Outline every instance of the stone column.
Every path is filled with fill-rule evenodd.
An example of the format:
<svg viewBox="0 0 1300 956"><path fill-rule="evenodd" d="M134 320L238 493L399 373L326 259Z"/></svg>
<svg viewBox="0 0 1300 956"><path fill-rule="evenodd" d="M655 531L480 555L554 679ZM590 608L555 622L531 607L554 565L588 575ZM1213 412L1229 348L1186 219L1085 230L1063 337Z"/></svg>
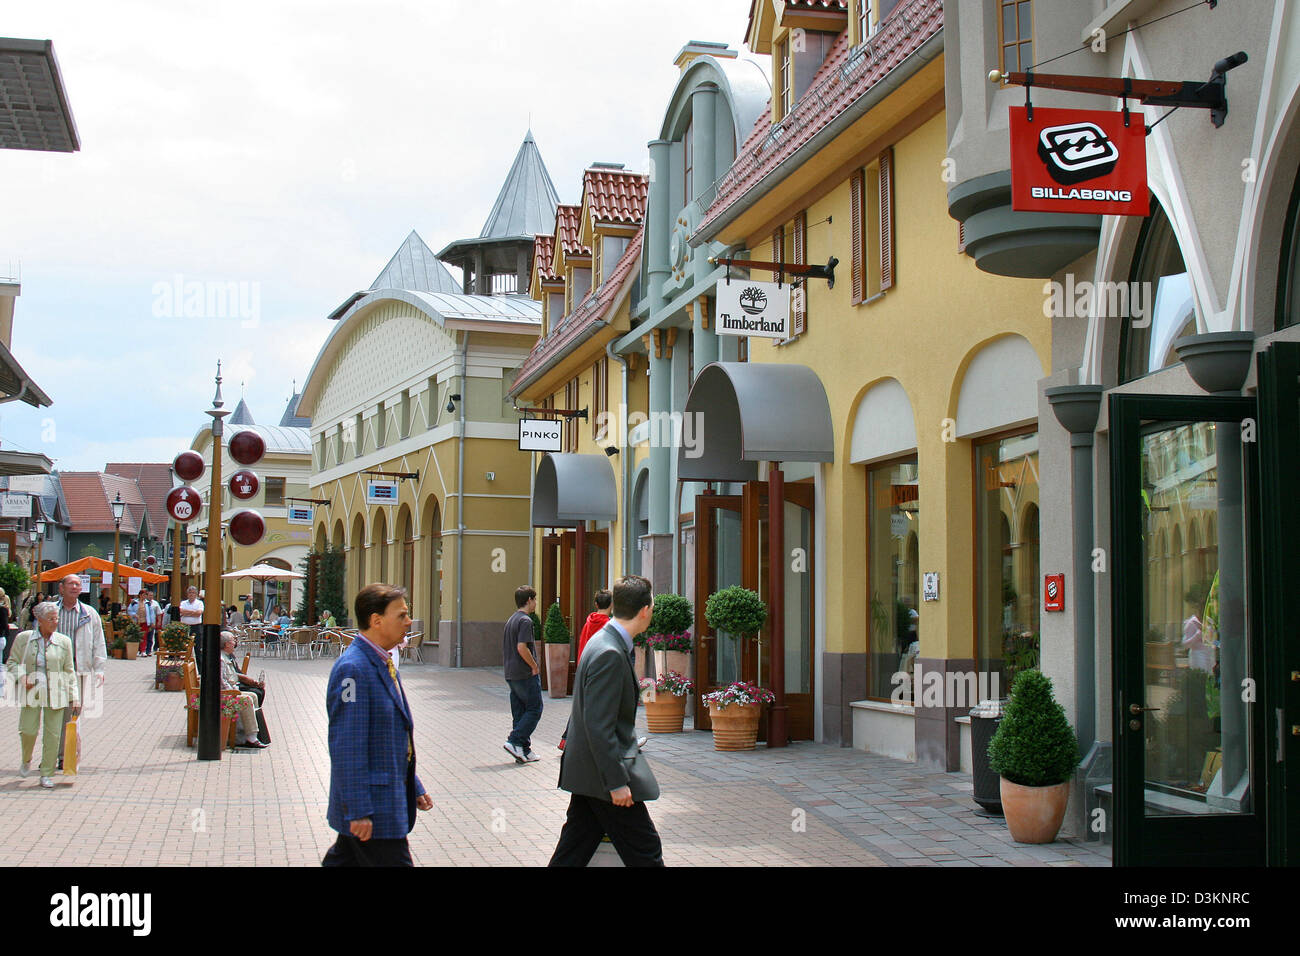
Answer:
<svg viewBox="0 0 1300 956"><path fill-rule="evenodd" d="M668 247L672 226L670 199L671 179L670 142L663 140L656 140L649 143L650 160L651 166L647 205L645 248L646 259L643 269L648 278L645 295L649 298L652 322L656 318L655 313L663 308L663 285L670 272Z"/></svg>

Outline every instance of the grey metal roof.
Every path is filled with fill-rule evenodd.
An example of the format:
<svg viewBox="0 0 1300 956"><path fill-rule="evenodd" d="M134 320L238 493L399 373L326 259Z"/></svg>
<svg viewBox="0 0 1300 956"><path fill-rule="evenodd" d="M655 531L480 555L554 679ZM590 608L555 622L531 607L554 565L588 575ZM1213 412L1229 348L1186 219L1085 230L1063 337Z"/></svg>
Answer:
<svg viewBox="0 0 1300 956"><path fill-rule="evenodd" d="M31 379L6 346L0 341L0 403L16 400L20 400L34 407L49 406L53 401Z"/></svg>
<svg viewBox="0 0 1300 956"><path fill-rule="evenodd" d="M69 152L79 150L80 144L51 41L0 38L0 148Z"/></svg>
<svg viewBox="0 0 1300 956"><path fill-rule="evenodd" d="M369 289L395 288L416 291L439 292L461 292L461 286L442 263L437 259L416 231L412 230L385 267L371 285Z"/></svg>
<svg viewBox="0 0 1300 956"><path fill-rule="evenodd" d="M441 293L415 292L415 296L427 304L443 318L518 322L522 324L535 325L540 321L541 303L525 295L495 295L491 296Z"/></svg>
<svg viewBox="0 0 1300 956"><path fill-rule="evenodd" d="M250 412L242 396L228 421L229 424L243 425L247 426L255 424Z"/></svg>
<svg viewBox="0 0 1300 956"><path fill-rule="evenodd" d="M480 239L532 237L538 234L548 234L554 231L555 213L560 199L529 129L524 139L492 209L480 234Z"/></svg>
<svg viewBox="0 0 1300 956"><path fill-rule="evenodd" d="M302 393L296 389L285 410L279 423L279 427L300 428L310 428L311 420L305 417L297 416L296 411Z"/></svg>
<svg viewBox="0 0 1300 956"><path fill-rule="evenodd" d="M252 425L238 429L256 432L264 439L267 453L296 454L310 454L311 448L309 428L283 428L278 426Z"/></svg>

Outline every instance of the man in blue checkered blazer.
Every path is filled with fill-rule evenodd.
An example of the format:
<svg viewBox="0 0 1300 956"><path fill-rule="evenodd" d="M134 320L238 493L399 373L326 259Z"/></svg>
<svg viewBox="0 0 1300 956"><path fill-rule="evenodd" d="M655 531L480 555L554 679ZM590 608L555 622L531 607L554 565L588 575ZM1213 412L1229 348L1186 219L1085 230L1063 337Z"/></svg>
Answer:
<svg viewBox="0 0 1300 956"><path fill-rule="evenodd" d="M428 810L433 804L415 772L412 715L389 651L403 641L411 621L404 589L373 583L362 589L355 601L356 617L362 631L334 663L327 688L328 738L331 766L328 824L340 835L323 860L323 866L412 866L407 835L413 828L417 809Z"/></svg>

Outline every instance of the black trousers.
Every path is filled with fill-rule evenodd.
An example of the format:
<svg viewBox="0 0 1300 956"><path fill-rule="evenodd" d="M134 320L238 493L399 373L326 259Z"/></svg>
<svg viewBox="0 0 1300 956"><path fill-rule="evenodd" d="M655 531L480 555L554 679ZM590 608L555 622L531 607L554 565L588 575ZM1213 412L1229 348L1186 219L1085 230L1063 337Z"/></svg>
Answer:
<svg viewBox="0 0 1300 956"><path fill-rule="evenodd" d="M589 863L604 835L608 834L623 863L629 867L663 867L661 841L644 802L636 802L630 807L619 807L605 800L572 793L566 820L549 866L556 867L582 867Z"/></svg>
<svg viewBox="0 0 1300 956"><path fill-rule="evenodd" d="M413 867L407 838L393 839L371 839L364 842L349 834L338 834L335 844L328 850L322 862L323 867Z"/></svg>

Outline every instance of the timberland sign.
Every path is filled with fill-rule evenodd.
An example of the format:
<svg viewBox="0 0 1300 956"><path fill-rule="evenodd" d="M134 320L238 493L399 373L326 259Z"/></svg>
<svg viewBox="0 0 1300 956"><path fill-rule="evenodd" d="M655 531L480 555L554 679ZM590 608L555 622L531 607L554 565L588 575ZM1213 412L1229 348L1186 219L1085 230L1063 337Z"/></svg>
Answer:
<svg viewBox="0 0 1300 956"><path fill-rule="evenodd" d="M1127 127L1121 112L1034 107L1032 123L1024 107L1010 107L1012 209L1017 211L1147 216L1149 210L1144 125L1141 112L1132 113Z"/></svg>
<svg viewBox="0 0 1300 956"><path fill-rule="evenodd" d="M781 339L789 339L790 317L790 284L752 281L721 282L717 287L717 331L719 335L754 336Z"/></svg>

